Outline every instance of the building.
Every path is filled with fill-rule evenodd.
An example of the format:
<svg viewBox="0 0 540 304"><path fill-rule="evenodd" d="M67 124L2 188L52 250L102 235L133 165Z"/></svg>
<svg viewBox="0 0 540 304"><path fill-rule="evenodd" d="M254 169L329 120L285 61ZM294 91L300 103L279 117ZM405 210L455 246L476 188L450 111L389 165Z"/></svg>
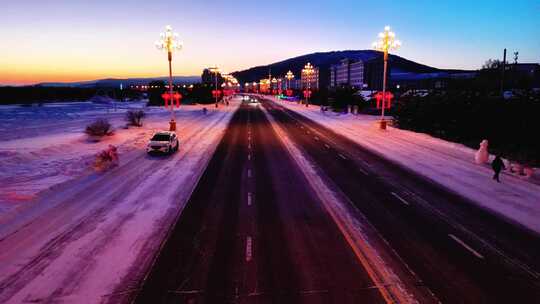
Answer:
<svg viewBox="0 0 540 304"><path fill-rule="evenodd" d="M313 72L311 75L307 75L303 69L301 72L301 79L302 87L305 88L310 88L313 90L318 90L319 88L319 70L318 66L313 68Z"/></svg>
<svg viewBox="0 0 540 304"><path fill-rule="evenodd" d="M377 57L368 61L364 62L364 81L365 87L371 90L382 90L383 82L383 75L384 63L381 55ZM391 61L388 64L388 80L391 80L391 74L390 76L391 66Z"/></svg>
<svg viewBox="0 0 540 304"><path fill-rule="evenodd" d="M353 87L359 88L363 88L364 84L364 63L360 60L354 61L346 58L346 59L341 60L339 64L332 65L330 69L330 87L336 87L344 85L349 85Z"/></svg>

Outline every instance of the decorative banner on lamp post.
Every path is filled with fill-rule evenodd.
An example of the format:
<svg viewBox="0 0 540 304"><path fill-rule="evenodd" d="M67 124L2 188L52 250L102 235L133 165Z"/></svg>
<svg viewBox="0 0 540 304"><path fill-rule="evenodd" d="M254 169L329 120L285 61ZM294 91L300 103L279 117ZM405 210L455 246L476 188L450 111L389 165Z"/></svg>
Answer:
<svg viewBox="0 0 540 304"><path fill-rule="evenodd" d="M310 98L312 93L310 90L304 90L303 93L305 98Z"/></svg>
<svg viewBox="0 0 540 304"><path fill-rule="evenodd" d="M293 90L289 89L286 90L286 95L288 96L292 96L293 94Z"/></svg>
<svg viewBox="0 0 540 304"><path fill-rule="evenodd" d="M169 109L168 108L169 101L171 97L170 93L166 92L168 93L164 93L160 96L164 99L165 103L165 108Z"/></svg>
<svg viewBox="0 0 540 304"><path fill-rule="evenodd" d="M182 98L182 94L178 93L180 92L175 92L173 95L173 97L176 102L177 109L178 108L180 107L180 101ZM171 105L172 107L172 103L171 101Z"/></svg>
<svg viewBox="0 0 540 304"><path fill-rule="evenodd" d="M385 94L385 109L389 109L391 106L391 102L394 96L392 93L387 91ZM377 109L381 109L383 100L383 92L377 92L375 96L375 97L377 101Z"/></svg>
<svg viewBox="0 0 540 304"><path fill-rule="evenodd" d="M221 96L221 91L219 90L212 90L212 94L214 98L217 98Z"/></svg>

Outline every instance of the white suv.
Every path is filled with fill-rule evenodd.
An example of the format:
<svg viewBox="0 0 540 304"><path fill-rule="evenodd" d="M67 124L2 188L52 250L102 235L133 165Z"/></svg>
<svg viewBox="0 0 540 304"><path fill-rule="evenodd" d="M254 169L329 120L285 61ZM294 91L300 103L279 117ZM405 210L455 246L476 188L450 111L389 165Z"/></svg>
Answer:
<svg viewBox="0 0 540 304"><path fill-rule="evenodd" d="M147 153L158 152L172 153L178 150L179 146L179 141L175 133L170 131L159 131L154 134L150 140L147 146Z"/></svg>

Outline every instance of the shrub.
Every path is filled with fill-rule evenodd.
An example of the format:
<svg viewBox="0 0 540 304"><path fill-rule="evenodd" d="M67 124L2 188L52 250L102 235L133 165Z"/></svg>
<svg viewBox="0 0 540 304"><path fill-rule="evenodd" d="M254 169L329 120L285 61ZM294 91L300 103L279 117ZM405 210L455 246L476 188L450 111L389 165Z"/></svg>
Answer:
<svg viewBox="0 0 540 304"><path fill-rule="evenodd" d="M427 133L440 138L462 143L476 149L483 139L488 139L490 152L499 153L504 157L524 163L528 163L535 166L540 165L540 142L534 132L538 127L537 121L540 114L540 100L534 95L529 95L513 100L505 100L499 96L487 93L460 91L449 91L444 94L433 94L423 97L410 97L400 99L395 109L394 118L397 126L404 129Z"/></svg>
<svg viewBox="0 0 540 304"><path fill-rule="evenodd" d="M142 110L131 110L126 113L126 120L128 123L128 125L140 127L142 126L142 121L145 115L144 111Z"/></svg>
<svg viewBox="0 0 540 304"><path fill-rule="evenodd" d="M111 128L112 128L111 124L105 119L97 119L97 120L93 122L87 126L85 131L87 135L93 136L97 136L102 137L100 136L110 135L112 132Z"/></svg>

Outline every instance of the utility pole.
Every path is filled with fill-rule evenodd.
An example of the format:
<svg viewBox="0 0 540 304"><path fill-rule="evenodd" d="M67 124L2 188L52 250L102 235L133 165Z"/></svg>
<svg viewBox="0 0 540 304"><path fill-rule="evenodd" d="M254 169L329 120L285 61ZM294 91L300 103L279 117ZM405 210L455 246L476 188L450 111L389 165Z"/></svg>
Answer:
<svg viewBox="0 0 540 304"><path fill-rule="evenodd" d="M501 96L503 95L504 91L504 81L506 65L506 56L507 50L505 47L503 54L502 68L501 77L501 86L500 88L501 92Z"/></svg>

